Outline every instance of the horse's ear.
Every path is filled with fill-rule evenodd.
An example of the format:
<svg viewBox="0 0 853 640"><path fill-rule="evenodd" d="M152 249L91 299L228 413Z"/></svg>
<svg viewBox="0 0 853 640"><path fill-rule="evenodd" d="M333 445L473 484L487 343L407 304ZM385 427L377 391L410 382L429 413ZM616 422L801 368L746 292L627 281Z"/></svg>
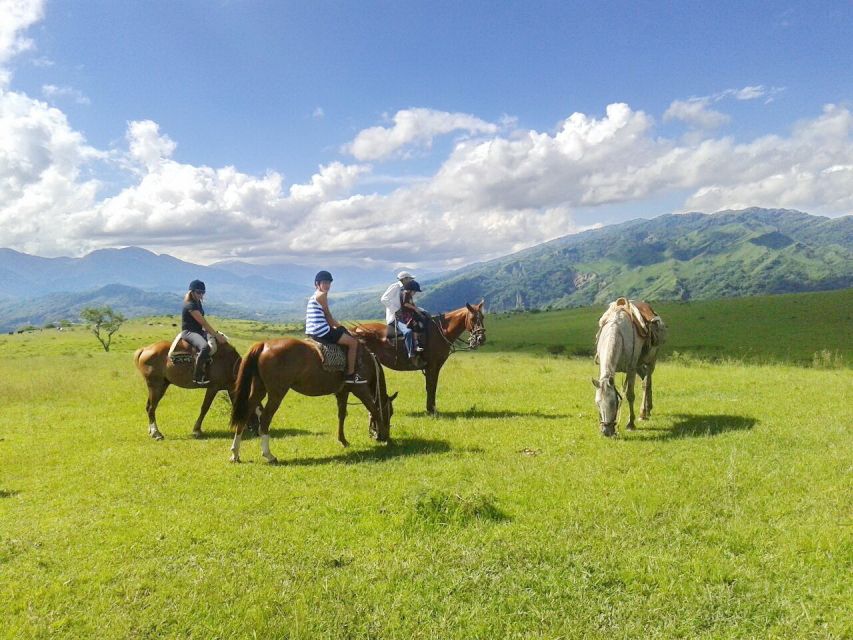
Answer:
<svg viewBox="0 0 853 640"><path fill-rule="evenodd" d="M480 303L477 305L477 309L481 311L484 305L484 299L481 299Z"/></svg>
<svg viewBox="0 0 853 640"><path fill-rule="evenodd" d="M596 388L600 388L600 383L598 379L592 378L592 383Z"/></svg>
<svg viewBox="0 0 853 640"><path fill-rule="evenodd" d="M466 302L466 307L470 312L475 313L476 311L476 309Z"/></svg>
<svg viewBox="0 0 853 640"><path fill-rule="evenodd" d="M388 400L393 402L398 396L399 392L396 392L390 396L389 396Z"/></svg>

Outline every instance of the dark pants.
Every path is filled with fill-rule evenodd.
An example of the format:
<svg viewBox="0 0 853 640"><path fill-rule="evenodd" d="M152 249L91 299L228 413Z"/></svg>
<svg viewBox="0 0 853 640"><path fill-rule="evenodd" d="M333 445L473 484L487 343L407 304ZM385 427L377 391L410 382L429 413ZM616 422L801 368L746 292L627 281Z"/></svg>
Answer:
<svg viewBox="0 0 853 640"><path fill-rule="evenodd" d="M196 358L194 370L193 379L197 381L203 379L204 369L210 358L211 349L209 344L205 335L185 330L181 334L182 339L191 344L198 352Z"/></svg>

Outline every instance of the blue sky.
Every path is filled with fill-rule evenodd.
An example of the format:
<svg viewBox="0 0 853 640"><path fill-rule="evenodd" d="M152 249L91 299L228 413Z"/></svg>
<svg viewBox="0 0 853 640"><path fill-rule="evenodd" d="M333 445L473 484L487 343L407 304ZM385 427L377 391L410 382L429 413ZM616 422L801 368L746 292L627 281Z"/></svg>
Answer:
<svg viewBox="0 0 853 640"><path fill-rule="evenodd" d="M853 205L853 73L853 5L849 2L738 3L660 2L431 2L427 3L190 1L148 2L0 0L0 95L0 245L43 255L77 255L98 247L136 245L199 262L229 259L339 265L448 267L493 257L584 228L670 212L762 206L795 208L830 216L849 214Z"/></svg>

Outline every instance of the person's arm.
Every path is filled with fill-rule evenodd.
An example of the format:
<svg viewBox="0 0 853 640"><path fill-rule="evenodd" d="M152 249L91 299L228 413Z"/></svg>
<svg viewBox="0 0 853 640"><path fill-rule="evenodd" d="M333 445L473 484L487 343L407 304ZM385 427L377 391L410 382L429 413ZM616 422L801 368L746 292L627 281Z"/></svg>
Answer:
<svg viewBox="0 0 853 640"><path fill-rule="evenodd" d="M191 310L190 314L208 333L214 336L219 343L225 343L226 341L225 336L220 332L214 329L205 318L199 310Z"/></svg>
<svg viewBox="0 0 853 640"><path fill-rule="evenodd" d="M327 298L327 294L324 292L317 295L316 299L322 308L327 321L330 327L334 328L338 326L338 324L332 315L328 306Z"/></svg>

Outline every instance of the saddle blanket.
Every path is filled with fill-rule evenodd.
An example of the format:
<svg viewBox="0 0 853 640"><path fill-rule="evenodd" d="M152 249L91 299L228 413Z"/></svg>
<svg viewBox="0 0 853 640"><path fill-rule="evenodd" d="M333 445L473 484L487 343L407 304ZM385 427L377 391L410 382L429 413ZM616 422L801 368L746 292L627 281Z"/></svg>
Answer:
<svg viewBox="0 0 853 640"><path fill-rule="evenodd" d="M168 355L169 360L174 364L185 363L193 363L195 360L196 351L193 346L181 338L181 332L175 338L172 343L169 350ZM219 345L213 336L208 336L208 341L211 351L210 350L211 359L215 354Z"/></svg>
<svg viewBox="0 0 853 640"><path fill-rule="evenodd" d="M599 322L600 327L613 310L621 307L628 313L642 338L647 341L653 346L658 346L666 341L666 326L660 316L656 314L650 305L643 301L638 301L620 298L612 303Z"/></svg>
<svg viewBox="0 0 853 640"><path fill-rule="evenodd" d="M322 365L324 370L332 372L343 372L346 370L347 358L347 349L338 345L330 345L310 339L305 340L318 351L322 361Z"/></svg>

